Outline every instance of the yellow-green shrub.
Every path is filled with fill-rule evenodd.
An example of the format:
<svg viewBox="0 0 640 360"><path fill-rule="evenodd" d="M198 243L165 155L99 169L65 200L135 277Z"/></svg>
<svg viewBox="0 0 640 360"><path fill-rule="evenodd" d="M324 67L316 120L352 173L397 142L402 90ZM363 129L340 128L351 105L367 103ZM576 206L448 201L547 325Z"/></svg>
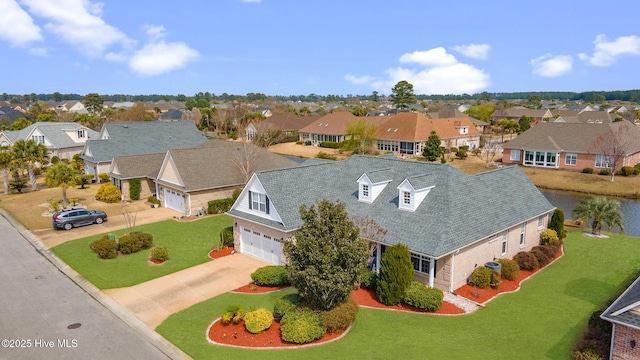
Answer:
<svg viewBox="0 0 640 360"><path fill-rule="evenodd" d="M273 315L267 309L263 308L259 308L248 312L244 315L245 327L250 333L256 334L268 329L272 324L274 320Z"/></svg>
<svg viewBox="0 0 640 360"><path fill-rule="evenodd" d="M501 265L501 274L502 278L509 280L513 280L518 278L520 269L518 263L513 260L507 259L499 259L498 261Z"/></svg>
<svg viewBox="0 0 640 360"><path fill-rule="evenodd" d="M325 334L326 330L322 325L319 315L307 310L294 310L286 313L280 322L281 326L281 338L287 342L301 344L310 342L321 338Z"/></svg>
<svg viewBox="0 0 640 360"><path fill-rule="evenodd" d="M487 288L491 284L492 274L492 270L486 267L482 266L483 267L477 267L472 273L470 277L471 282L475 287L480 288Z"/></svg>
<svg viewBox="0 0 640 360"><path fill-rule="evenodd" d="M103 183L99 188L95 196L96 200L105 202L109 203L113 203L121 201L122 195L121 191L114 185L110 183Z"/></svg>
<svg viewBox="0 0 640 360"><path fill-rule="evenodd" d="M348 297L346 300L330 310L323 311L320 315L322 322L322 324L328 332L333 332L347 329L355 320L359 307L356 301L352 297Z"/></svg>

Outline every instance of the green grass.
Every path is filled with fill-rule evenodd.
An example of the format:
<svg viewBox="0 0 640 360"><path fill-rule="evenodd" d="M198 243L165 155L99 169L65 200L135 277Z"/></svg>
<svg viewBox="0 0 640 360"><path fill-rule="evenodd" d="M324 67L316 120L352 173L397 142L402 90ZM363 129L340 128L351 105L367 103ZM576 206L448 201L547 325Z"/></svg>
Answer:
<svg viewBox="0 0 640 360"><path fill-rule="evenodd" d="M392 358L415 359L569 359L576 343L586 326L588 318L593 311L604 306L622 291L640 266L640 239L613 234L609 240L586 237L574 229L567 239L565 256L523 283L520 291L501 296L473 314L458 316L432 316L361 308L352 330L343 339L329 344L301 349L260 350L238 349L209 344L205 337L206 328L229 304L242 304L246 307L261 306L271 309L275 300L287 292L263 295L224 294L172 315L155 330L195 359L221 358L228 359L258 358L263 359L295 358L314 359L387 359Z"/></svg>
<svg viewBox="0 0 640 360"><path fill-rule="evenodd" d="M131 286L209 261L208 252L216 247L220 242L219 234L222 228L233 225L231 217L224 215L203 218L193 222L177 222L173 219L151 224L136 226L135 230L152 234L154 238L153 246L162 246L167 247L170 253L170 259L161 266L152 265L147 262L149 250L144 250L136 254L120 255L115 259L107 260L98 259L97 255L89 249L89 244L104 235L98 235L67 242L52 248L52 251L66 263L100 289L114 288ZM129 231L124 229L115 232L115 236L121 236Z"/></svg>

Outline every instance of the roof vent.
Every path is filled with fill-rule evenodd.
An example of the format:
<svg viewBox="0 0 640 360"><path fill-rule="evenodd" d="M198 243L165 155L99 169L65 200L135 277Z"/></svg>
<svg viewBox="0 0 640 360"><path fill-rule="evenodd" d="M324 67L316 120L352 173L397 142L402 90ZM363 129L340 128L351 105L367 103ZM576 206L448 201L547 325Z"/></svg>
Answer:
<svg viewBox="0 0 640 360"><path fill-rule="evenodd" d="M126 125L123 125L124 128L128 128L128 125L124 124Z"/></svg>

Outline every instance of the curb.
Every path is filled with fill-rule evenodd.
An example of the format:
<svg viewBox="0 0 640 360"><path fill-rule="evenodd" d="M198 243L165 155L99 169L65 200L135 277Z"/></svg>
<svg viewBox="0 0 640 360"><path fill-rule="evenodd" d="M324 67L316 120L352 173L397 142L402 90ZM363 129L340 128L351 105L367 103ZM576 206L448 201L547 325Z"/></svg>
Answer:
<svg viewBox="0 0 640 360"><path fill-rule="evenodd" d="M175 360L190 359L192 358L167 340L130 313L114 300L105 294L73 269L66 264L40 242L36 236L35 236L9 214L4 209L0 208L0 215L6 219L36 251L78 286L86 293L112 313L119 319L145 338L145 339L168 357Z"/></svg>

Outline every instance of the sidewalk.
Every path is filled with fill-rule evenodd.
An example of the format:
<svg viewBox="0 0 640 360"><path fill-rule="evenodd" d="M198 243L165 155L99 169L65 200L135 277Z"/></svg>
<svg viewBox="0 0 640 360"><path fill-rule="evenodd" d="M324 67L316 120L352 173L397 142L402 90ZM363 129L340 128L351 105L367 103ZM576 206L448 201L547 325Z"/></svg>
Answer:
<svg viewBox="0 0 640 360"><path fill-rule="evenodd" d="M153 329L162 323L168 316L198 303L245 285L251 282L250 274L260 267L265 265L263 261L238 253L218 259L130 287L102 290L108 295Z"/></svg>

